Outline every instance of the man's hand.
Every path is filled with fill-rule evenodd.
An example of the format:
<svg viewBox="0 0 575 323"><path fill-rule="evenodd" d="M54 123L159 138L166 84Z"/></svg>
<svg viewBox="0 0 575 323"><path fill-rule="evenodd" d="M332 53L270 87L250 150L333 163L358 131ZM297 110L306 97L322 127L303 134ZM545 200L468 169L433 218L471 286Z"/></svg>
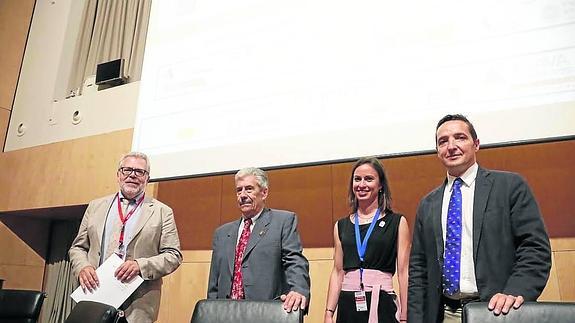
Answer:
<svg viewBox="0 0 575 323"><path fill-rule="evenodd" d="M524 302L524 298L521 296L516 296L508 295L500 293L496 293L491 299L488 305L488 309L492 311L495 315L499 315L500 313L507 314L511 308L518 309Z"/></svg>
<svg viewBox="0 0 575 323"><path fill-rule="evenodd" d="M307 304L306 303L306 297L294 291L290 291L287 295L284 294L280 296L280 298L283 302L283 306L286 311L287 312L296 311L299 309L305 309Z"/></svg>
<svg viewBox="0 0 575 323"><path fill-rule="evenodd" d="M125 283L129 281L136 276L140 274L140 268L137 262L133 260L128 260L118 267L118 268L115 273L115 277L123 283Z"/></svg>
<svg viewBox="0 0 575 323"><path fill-rule="evenodd" d="M87 291L91 292L95 290L99 285L99 281L94 267L92 266L85 266L80 272L78 278L79 276L79 282L85 294Z"/></svg>

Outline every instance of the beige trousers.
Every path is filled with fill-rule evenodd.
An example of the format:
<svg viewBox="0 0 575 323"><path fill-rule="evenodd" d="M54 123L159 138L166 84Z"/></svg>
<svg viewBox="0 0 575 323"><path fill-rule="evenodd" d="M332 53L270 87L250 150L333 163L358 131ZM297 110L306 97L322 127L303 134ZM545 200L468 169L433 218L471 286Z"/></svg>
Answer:
<svg viewBox="0 0 575 323"><path fill-rule="evenodd" d="M457 309L455 310L450 307L446 305L444 305L444 316L443 323L461 323L462 321L462 308Z"/></svg>

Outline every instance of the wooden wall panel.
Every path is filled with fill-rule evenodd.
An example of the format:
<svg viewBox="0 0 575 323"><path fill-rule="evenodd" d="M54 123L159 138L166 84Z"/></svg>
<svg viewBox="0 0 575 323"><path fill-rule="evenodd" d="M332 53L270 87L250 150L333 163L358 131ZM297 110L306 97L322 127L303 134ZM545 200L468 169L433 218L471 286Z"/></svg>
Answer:
<svg viewBox="0 0 575 323"><path fill-rule="evenodd" d="M2 0L0 3L0 45L0 72L0 108L11 110L22 61L35 2L35 0Z"/></svg>
<svg viewBox="0 0 575 323"><path fill-rule="evenodd" d="M177 271L164 278L160 311L158 322L162 323L181 322L189 322L196 302L206 298L211 252L207 251L184 251L184 262ZM310 274L312 281L312 300L309 314L306 318L306 322L323 322L323 317L329 276L333 265L331 248L304 249L304 253L310 262Z"/></svg>
<svg viewBox="0 0 575 323"><path fill-rule="evenodd" d="M223 175L222 178L222 187L221 194L222 198L221 203L221 219L220 217L221 224L236 220L240 217L241 214L238 208L237 203L235 189L235 184L234 175Z"/></svg>
<svg viewBox="0 0 575 323"><path fill-rule="evenodd" d="M14 289L37 290L42 290L44 270L44 264L32 266L26 265L10 265L0 264L0 278L5 280L3 287L5 289Z"/></svg>
<svg viewBox="0 0 575 323"><path fill-rule="evenodd" d="M540 206L548 232L551 237L575 237L575 192L572 188L575 178L575 140L536 144L480 150L479 161L483 167L519 172L528 182Z"/></svg>
<svg viewBox="0 0 575 323"><path fill-rule="evenodd" d="M0 154L0 169L10 169L0 174L0 213L39 208L83 204L93 198L113 192L117 188L114 172L118 156L129 150L131 131L122 131L106 135L34 148L13 152ZM569 300L574 298L572 253L575 227L572 222L575 199L569 184L573 182L575 141L559 142L479 150L479 161L482 166L519 172L527 179L540 202L549 231L553 237L554 261L553 272L543 298L547 300ZM269 171L271 186L268 206L293 210L300 215L300 228L306 252L316 246L331 247L333 222L348 213L347 188L352 163L337 164ZM235 198L233 174L200 178L161 182L154 185L158 198L174 207L184 250L210 250L213 231L219 224L237 219L239 215ZM383 159L394 197L394 209L406 215L411 225L419 199L442 182L445 172L433 153L423 156L401 157ZM166 322L187 320L195 303L184 295L192 294L203 298L209 267L209 259L192 264L185 258L186 264L176 273L166 278L165 291L166 299L162 301L162 316ZM326 280L331 270L331 260L319 257L312 264L314 296L309 321L313 322L312 316L322 315L327 285ZM33 267L25 267L31 276L23 280L10 279L21 287L26 283L36 286L41 279ZM1 273L14 276L22 265L6 264L0 259ZM564 190L559 194L550 194L557 184ZM20 193L25 191L27 199Z"/></svg>
<svg viewBox="0 0 575 323"><path fill-rule="evenodd" d="M10 110L4 108L0 106L0 154L3 150L3 149L6 137L10 116Z"/></svg>
<svg viewBox="0 0 575 323"><path fill-rule="evenodd" d="M571 237L567 238L555 238L551 239L551 242L552 250L559 251L575 251L575 237Z"/></svg>
<svg viewBox="0 0 575 323"><path fill-rule="evenodd" d="M38 250L44 254L47 246L48 226L45 222L43 225L36 221L36 225L28 227L27 231L23 227L19 236L11 230L2 222L0 222L0 278L5 279L3 288L18 289L33 289L40 290L42 287L44 267L45 263L44 259L45 255L40 253L26 243L23 239L32 239L37 238L45 240L43 246L37 247L38 240L34 241Z"/></svg>
<svg viewBox="0 0 575 323"><path fill-rule="evenodd" d="M21 238L2 222L0 222L0 246L2 246L2 252L0 252L0 264L5 265L44 266L44 259L46 248L42 248L39 253L33 248L25 243ZM30 238L39 238L48 241L49 232L49 224L47 223L42 225L36 222L36 225L29 227L27 232L21 232L24 238L35 236Z"/></svg>
<svg viewBox="0 0 575 323"><path fill-rule="evenodd" d="M575 264L575 250L571 251L562 251L554 253L554 258L557 276L558 277L559 287L562 302L563 301L575 302L575 270L574 272Z"/></svg>
<svg viewBox="0 0 575 323"><path fill-rule="evenodd" d="M387 172L393 199L392 204L394 211L403 214L407 219L410 230L412 230L419 201L429 192L441 184L446 174L444 170L434 154L430 155L392 158L382 160Z"/></svg>
<svg viewBox="0 0 575 323"><path fill-rule="evenodd" d="M330 230L323 230L323 228L332 228L331 168L327 165L324 166L318 166L269 171L270 189L267 204L269 207L293 211L297 213L299 223L298 227L303 244L320 248L332 245L331 240L332 236Z"/></svg>
<svg viewBox="0 0 575 323"><path fill-rule="evenodd" d="M41 208L84 204L93 199L114 192L117 188L116 170L118 159L130 150L132 129L100 135L8 152L0 154L0 208L0 212Z"/></svg>
<svg viewBox="0 0 575 323"><path fill-rule="evenodd" d="M222 180L222 177L205 177L203 178L196 178L179 181L170 181L158 183L158 199L173 208L176 221L182 249L187 250L194 250L211 249L211 241L214 230L220 225Z"/></svg>
<svg viewBox="0 0 575 323"><path fill-rule="evenodd" d="M23 217L23 215L39 216L44 218L77 215L66 211L68 206L73 212L79 209L78 205L85 205L92 199L117 191L115 171L119 157L130 150L132 130L124 130L107 134L4 153L0 153L0 218L9 225L9 229L2 224L0 236L0 278L6 279L5 287L10 288L41 289L44 275L44 262L48 241L49 228L43 219ZM148 191L153 192L156 185L151 185Z"/></svg>
<svg viewBox="0 0 575 323"><path fill-rule="evenodd" d="M174 210L183 249L195 250L210 249L213 231L220 225L238 219L240 215L237 205L235 191L235 184L233 175L227 175L162 182L158 183L158 199L171 206ZM270 193L267 203L268 207L290 210L304 209L304 214L298 214L300 233L306 243L316 246L331 246L331 234L328 229L318 232L315 228L319 225L323 227L332 227L331 178L331 170L330 165L307 168L299 168L269 171L270 187Z"/></svg>
<svg viewBox="0 0 575 323"><path fill-rule="evenodd" d="M308 260L310 265L311 292L311 300L308 315L305 321L308 322L323 322L330 275L333 267L333 248L311 248L307 249L304 249L304 254Z"/></svg>
<svg viewBox="0 0 575 323"><path fill-rule="evenodd" d="M392 207L395 212L403 214L410 224L414 222L416 210L420 199L431 190L440 184L445 174L440 165L436 159L435 155L425 155L421 156L401 157L384 159L380 159L386 172L392 196ZM333 181L334 211L334 222L346 215L350 214L351 210L348 201L349 180L350 180L353 163L344 163L332 165Z"/></svg>
<svg viewBox="0 0 575 323"><path fill-rule="evenodd" d="M555 257L556 252L554 251L552 255L552 265L550 273L547 284L543 291L538 300L541 301L561 301L561 295L559 285L559 279L557 273L557 268L556 264Z"/></svg>
<svg viewBox="0 0 575 323"><path fill-rule="evenodd" d="M162 302L160 310L160 316L158 322L188 322L197 301L206 297L207 282L209 271L210 251L184 251L184 264L174 273L164 278L164 283L162 291ZM312 297L309 314L306 318L306 322L311 323L323 322L323 317L330 273L333 265L332 256L333 248L309 248L303 250L310 263L310 274L312 282ZM575 289L572 269L575 264L571 263L574 259L554 261L550 279L544 292L539 301L574 301L570 297L575 294ZM560 274L563 269L555 269L564 266L564 273ZM394 285L397 291L397 283L394 278ZM561 286L561 295L559 289Z"/></svg>
<svg viewBox="0 0 575 323"><path fill-rule="evenodd" d="M552 237L553 261L549 282L540 299L550 301L573 301L575 297L574 273L572 269L575 264L575 227L573 223L575 206L575 196L569 185L575 180L575 140L561 142L483 149L478 154L479 164L484 167L519 172L529 183L540 204L547 227ZM350 212L347 202L347 189L352 163L335 164L268 171L270 182L270 195L267 206L293 210L299 214L304 251L309 260L312 279L312 304L306 322L322 322L328 281L332 266L332 228L335 221ZM192 223L197 220L186 218L186 233L193 241L188 246L210 245L211 233L200 232L216 226L214 218L223 223L238 219L239 213L235 199L233 174L194 180L179 180L170 182L169 186L159 183L159 197L170 196L189 201L173 201L194 209L192 199L208 205L200 207L209 210L209 225ZM433 152L427 155L389 158L383 160L391 186L393 198L393 208L406 216L411 228L419 200L443 181L445 177L445 171ZM185 251L185 265L175 274L170 276L171 282L165 286L165 294L173 296L162 305L163 317L172 320L188 320L196 301L204 297L209 267L208 247L201 251ZM220 180L221 184L219 193L216 185L209 185ZM181 191L176 194L162 191L167 189ZM215 213L219 198L220 214ZM192 256L200 252L204 257ZM199 186L194 188L190 187L191 183ZM190 211L190 217L198 216ZM560 186L561 192L555 193ZM182 221L178 220L179 227Z"/></svg>
<svg viewBox="0 0 575 323"><path fill-rule="evenodd" d="M161 305L159 315L158 322L190 322L192 311L197 301L206 298L211 254L211 251L183 251L184 261L180 267L175 272L168 276L164 277Z"/></svg>
<svg viewBox="0 0 575 323"><path fill-rule="evenodd" d="M46 219L15 215L2 215L0 218L1 223L5 226L3 229L4 233L0 241L2 246L7 246L6 250L0 253L0 263L4 264L27 265L31 265L35 266L44 264L44 260L47 254L51 226L50 221Z"/></svg>
<svg viewBox="0 0 575 323"><path fill-rule="evenodd" d="M518 172L528 181L540 205L548 231L552 237L575 237L575 191L570 188L575 179L575 140L567 141L485 149L479 150L478 161L482 167ZM347 193L352 163L337 164L276 170L269 171L270 184L269 207L288 209L298 213L300 220L299 228L305 248L333 246L332 237L333 222L351 212L347 203ZM394 210L405 215L411 230L419 200L433 189L440 185L445 177L445 171L434 153L425 155L382 159L391 186ZM237 219L240 215L235 199L233 175L208 177L210 182L221 180L221 192L213 187L198 200L189 199L185 202L169 200L177 205L184 203L194 210L193 203L202 203L211 199L206 210L211 218L219 218L220 224ZM183 192L189 192L194 196L201 192L205 183L199 180L175 180L166 185L160 182L159 191L160 196L179 196L183 199L190 197ZM204 224L196 225L178 221L178 226L186 226L185 231L194 241L190 246L210 246L211 235L203 232L211 226ZM221 200L221 213L217 213L217 198ZM195 183L202 183L198 188L194 188ZM176 194L163 191L181 191ZM213 227L213 220L208 220Z"/></svg>
<svg viewBox="0 0 575 323"><path fill-rule="evenodd" d="M330 242L329 246L333 246L333 231L334 223L341 218L350 214L351 210L349 206L348 199L349 180L353 163L343 163L339 164L331 165L332 181L332 206L333 210L332 219L332 224L329 229L332 233L329 238Z"/></svg>

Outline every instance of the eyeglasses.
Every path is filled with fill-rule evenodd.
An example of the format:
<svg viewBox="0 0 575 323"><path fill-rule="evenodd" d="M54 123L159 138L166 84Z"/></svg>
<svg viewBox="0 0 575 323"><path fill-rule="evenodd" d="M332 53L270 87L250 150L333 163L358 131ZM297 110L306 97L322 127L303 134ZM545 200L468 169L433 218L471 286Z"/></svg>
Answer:
<svg viewBox="0 0 575 323"><path fill-rule="evenodd" d="M125 176L129 176L133 173L134 173L136 177L142 177L149 173L148 172L148 171L142 169L127 167L120 167L118 170L121 174Z"/></svg>

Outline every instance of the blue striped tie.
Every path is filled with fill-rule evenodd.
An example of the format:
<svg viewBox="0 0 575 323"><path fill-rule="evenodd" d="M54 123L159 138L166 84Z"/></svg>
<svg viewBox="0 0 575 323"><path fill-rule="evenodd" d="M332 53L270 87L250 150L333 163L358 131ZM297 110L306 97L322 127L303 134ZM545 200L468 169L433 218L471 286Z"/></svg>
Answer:
<svg viewBox="0 0 575 323"><path fill-rule="evenodd" d="M444 255L443 270L443 290L445 295L453 295L459 291L460 275L461 244L462 226L462 203L461 186L462 182L461 178L457 178L454 182L448 208L446 228L446 239Z"/></svg>

